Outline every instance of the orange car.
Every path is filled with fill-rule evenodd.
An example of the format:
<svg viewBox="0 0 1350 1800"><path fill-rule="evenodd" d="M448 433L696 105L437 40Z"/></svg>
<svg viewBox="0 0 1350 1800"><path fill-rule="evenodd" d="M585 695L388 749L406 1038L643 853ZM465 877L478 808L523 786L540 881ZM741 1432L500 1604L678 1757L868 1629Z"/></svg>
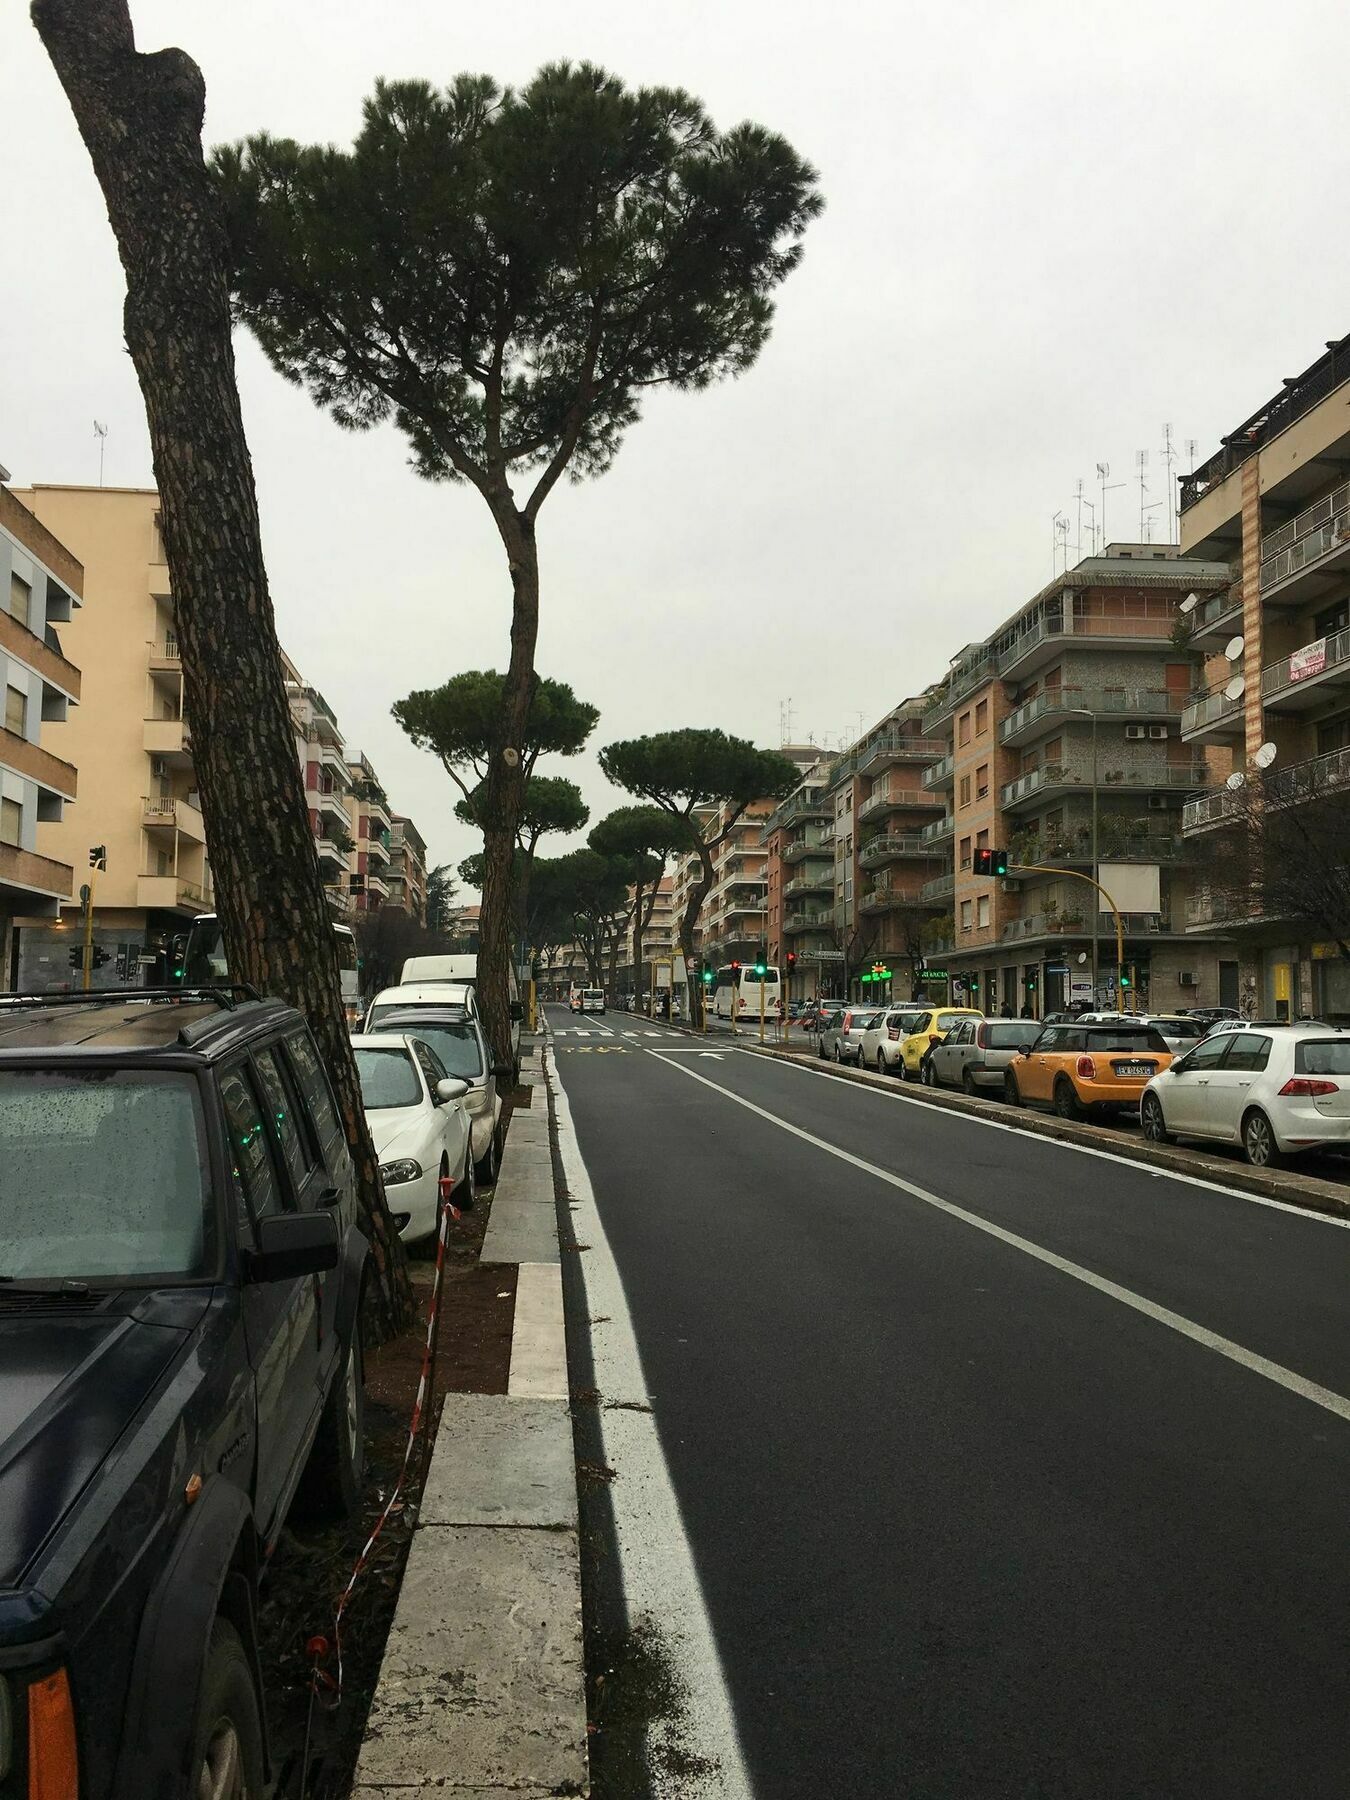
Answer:
<svg viewBox="0 0 1350 1800"><path fill-rule="evenodd" d="M1034 1104L1051 1106L1060 1117L1075 1121L1113 1107L1137 1109L1143 1089L1152 1076L1169 1066L1173 1057L1158 1027L1147 1023L1065 1023L1045 1026L1038 1038L1015 1057L1005 1071L1004 1099L1011 1105Z"/></svg>

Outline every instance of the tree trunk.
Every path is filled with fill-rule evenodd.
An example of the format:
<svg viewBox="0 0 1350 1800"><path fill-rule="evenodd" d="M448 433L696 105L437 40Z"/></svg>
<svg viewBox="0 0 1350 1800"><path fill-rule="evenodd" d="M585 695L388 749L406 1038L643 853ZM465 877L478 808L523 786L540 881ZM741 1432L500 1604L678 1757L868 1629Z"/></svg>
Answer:
<svg viewBox="0 0 1350 1800"><path fill-rule="evenodd" d="M525 757L530 712L537 683L534 662L538 625L539 583L534 522L514 506L503 478L501 490L488 498L507 553L513 588L511 654L502 690L502 712L487 774L484 816L491 824L484 832L484 867L477 988L485 1029L498 1062L514 1062L508 973L514 956L512 873L518 825L523 806L527 773Z"/></svg>
<svg viewBox="0 0 1350 1800"><path fill-rule="evenodd" d="M376 1337L392 1334L408 1316L412 1299L402 1248L387 1210L366 1122L343 1011L331 918L323 889L284 687L232 354L226 239L201 155L204 79L181 49L138 54L126 0L33 0L32 17L70 102L104 196L127 280L124 331L146 406L183 671L184 703L227 954L237 976L296 1005L309 1019L334 1085L359 1184L373 1267L366 1300L367 1322Z"/></svg>
<svg viewBox="0 0 1350 1800"><path fill-rule="evenodd" d="M634 975L635 1009L642 1012L645 986L645 969L643 961L643 948L644 920L643 905L644 885L640 875L634 885L634 902L632 914L632 944Z"/></svg>
<svg viewBox="0 0 1350 1800"><path fill-rule="evenodd" d="M715 876L710 846L700 841L697 847L702 871L699 879L690 891L680 925L680 940L685 955L692 968L693 950L693 930L704 902L714 882ZM707 1000L706 992L700 991L698 998L698 1020L691 1019L691 1024L702 1026ZM691 998L694 984L702 990L704 984L690 983Z"/></svg>

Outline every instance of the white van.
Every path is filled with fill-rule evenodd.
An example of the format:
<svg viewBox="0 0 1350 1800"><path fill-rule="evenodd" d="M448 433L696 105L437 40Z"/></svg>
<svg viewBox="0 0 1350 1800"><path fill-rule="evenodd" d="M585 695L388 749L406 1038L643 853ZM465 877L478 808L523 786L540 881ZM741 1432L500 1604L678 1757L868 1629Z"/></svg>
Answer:
<svg viewBox="0 0 1350 1800"><path fill-rule="evenodd" d="M452 983L476 986L478 958L476 954L416 956L405 960L400 975L400 986ZM515 967L511 964L508 971L508 990L511 1014L513 1051L518 1060L523 1012Z"/></svg>

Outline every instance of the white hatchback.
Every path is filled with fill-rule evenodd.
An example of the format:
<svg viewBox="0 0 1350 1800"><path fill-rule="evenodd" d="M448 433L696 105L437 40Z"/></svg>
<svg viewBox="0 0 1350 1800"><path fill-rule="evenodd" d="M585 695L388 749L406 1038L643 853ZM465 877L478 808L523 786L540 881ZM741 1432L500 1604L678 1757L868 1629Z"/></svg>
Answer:
<svg viewBox="0 0 1350 1800"><path fill-rule="evenodd" d="M1220 1032L1207 1037L1150 1080L1141 1096L1140 1115L1143 1134L1154 1143L1168 1143L1175 1137L1195 1137L1241 1145L1248 1161L1256 1167L1277 1167L1286 1156L1321 1146L1350 1143L1350 1034L1325 1025L1275 1024Z"/></svg>
<svg viewBox="0 0 1350 1800"><path fill-rule="evenodd" d="M366 1115L384 1181L387 1202L401 1237L410 1242L430 1236L437 1230L441 1198L450 1198L459 1208L472 1208L475 1195L474 1161L469 1116L463 1104L470 1083L450 1076L429 1044L410 1034L384 1032L355 1035L352 1041Z"/></svg>

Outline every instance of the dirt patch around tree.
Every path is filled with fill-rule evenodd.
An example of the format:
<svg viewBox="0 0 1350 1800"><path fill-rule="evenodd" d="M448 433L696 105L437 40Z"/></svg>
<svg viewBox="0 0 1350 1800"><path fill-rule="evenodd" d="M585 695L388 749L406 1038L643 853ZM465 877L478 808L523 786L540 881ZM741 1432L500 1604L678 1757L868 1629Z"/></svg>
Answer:
<svg viewBox="0 0 1350 1800"><path fill-rule="evenodd" d="M367 1539L400 1476L420 1374L434 1271L434 1247L412 1254L411 1271L417 1302L415 1321L401 1336L366 1354L367 1497L358 1524L323 1528L297 1524L284 1530L261 1591L259 1626L262 1670L274 1756L273 1800L344 1800L351 1790L353 1774L403 1575L425 1471L425 1452L434 1438L446 1392L507 1392L517 1271L514 1265L482 1265L478 1259L492 1202L488 1195L449 1229L433 1390L426 1430L414 1453L405 1490L378 1539L343 1618L343 1699L336 1709L310 1700L309 1639L318 1633L332 1642L334 1608Z"/></svg>

